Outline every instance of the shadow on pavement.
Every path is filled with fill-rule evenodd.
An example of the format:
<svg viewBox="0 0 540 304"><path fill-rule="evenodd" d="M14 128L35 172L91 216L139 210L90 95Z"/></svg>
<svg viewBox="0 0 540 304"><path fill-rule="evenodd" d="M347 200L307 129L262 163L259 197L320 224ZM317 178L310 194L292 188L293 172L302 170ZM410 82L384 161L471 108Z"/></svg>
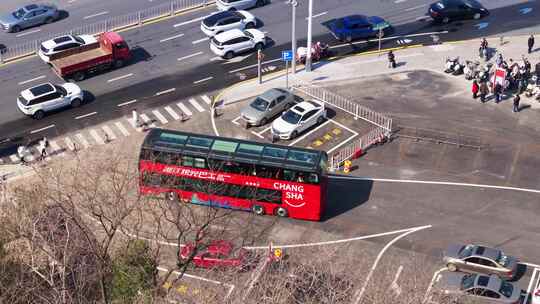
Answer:
<svg viewBox="0 0 540 304"><path fill-rule="evenodd" d="M325 221L344 213L357 207L368 201L373 187L373 181L360 179L354 177L350 177L342 175L329 175L327 194L326 202L335 202L324 206L323 216L322 221Z"/></svg>

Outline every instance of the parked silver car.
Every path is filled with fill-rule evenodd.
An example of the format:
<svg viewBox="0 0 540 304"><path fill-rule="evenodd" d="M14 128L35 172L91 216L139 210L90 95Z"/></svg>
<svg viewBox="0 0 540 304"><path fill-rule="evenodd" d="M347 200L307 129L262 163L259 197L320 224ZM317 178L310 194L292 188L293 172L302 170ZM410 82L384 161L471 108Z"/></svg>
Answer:
<svg viewBox="0 0 540 304"><path fill-rule="evenodd" d="M274 117L278 115L295 103L294 96L290 91L279 88L272 88L257 97L247 106L242 109L241 114L242 119L246 122L246 126L260 126L264 125Z"/></svg>
<svg viewBox="0 0 540 304"><path fill-rule="evenodd" d="M240 10L247 9L255 7L259 7L264 5L270 3L270 0L216 0L216 4L218 9L222 11L235 10Z"/></svg>
<svg viewBox="0 0 540 304"><path fill-rule="evenodd" d="M6 15L0 16L0 27L7 32L18 32L23 29L30 27L47 23L52 23L60 18L60 13L56 7L52 5L30 4L18 9Z"/></svg>
<svg viewBox="0 0 540 304"><path fill-rule="evenodd" d="M518 263L518 259L514 257L505 255L501 250L484 246L474 245L473 244L463 245L452 244L447 248L443 259L447 267L451 271L461 271L477 273L491 274L495 274L505 279L512 279L516 273Z"/></svg>

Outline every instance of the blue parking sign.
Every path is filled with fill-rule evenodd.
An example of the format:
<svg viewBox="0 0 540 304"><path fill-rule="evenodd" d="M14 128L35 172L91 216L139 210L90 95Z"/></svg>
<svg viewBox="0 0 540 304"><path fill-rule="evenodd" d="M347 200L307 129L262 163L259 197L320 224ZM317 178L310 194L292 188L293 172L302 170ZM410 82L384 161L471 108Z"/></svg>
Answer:
<svg viewBox="0 0 540 304"><path fill-rule="evenodd" d="M285 50L287 51L282 51L282 60L285 61L292 61L293 59L293 54L292 50Z"/></svg>

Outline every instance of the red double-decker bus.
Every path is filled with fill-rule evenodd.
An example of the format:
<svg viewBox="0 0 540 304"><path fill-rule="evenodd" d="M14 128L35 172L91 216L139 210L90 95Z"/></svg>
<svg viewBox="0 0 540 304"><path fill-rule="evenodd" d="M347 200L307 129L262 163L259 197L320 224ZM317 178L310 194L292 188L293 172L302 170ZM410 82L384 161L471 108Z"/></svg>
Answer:
<svg viewBox="0 0 540 304"><path fill-rule="evenodd" d="M204 205L251 211L259 215L268 214L310 220L320 220L326 198L327 178L327 156L324 151L296 148L229 138L218 137L160 129L152 129L147 135L142 145L139 162L140 180L140 190L141 194L164 195L169 199Z"/></svg>

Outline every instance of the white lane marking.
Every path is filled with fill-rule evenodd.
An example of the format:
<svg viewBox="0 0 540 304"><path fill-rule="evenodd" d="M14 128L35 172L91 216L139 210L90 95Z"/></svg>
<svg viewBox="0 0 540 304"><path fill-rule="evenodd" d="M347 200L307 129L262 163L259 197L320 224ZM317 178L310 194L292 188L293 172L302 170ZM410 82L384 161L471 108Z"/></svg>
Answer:
<svg viewBox="0 0 540 304"><path fill-rule="evenodd" d="M302 140L317 130L321 128L332 121L333 120L329 119L328 120L318 126L305 134L302 136L298 138L288 145L289 146L291 146Z"/></svg>
<svg viewBox="0 0 540 304"><path fill-rule="evenodd" d="M200 112L204 112L206 110L193 98L191 98L190 97L189 102L196 110Z"/></svg>
<svg viewBox="0 0 540 304"><path fill-rule="evenodd" d="M165 91L160 91L156 93L155 92L155 96L159 96L165 94L173 92L177 89L175 88L170 88L172 89L163 90Z"/></svg>
<svg viewBox="0 0 540 304"><path fill-rule="evenodd" d="M192 112L181 102L177 103L177 105L183 113L189 116L192 116Z"/></svg>
<svg viewBox="0 0 540 304"><path fill-rule="evenodd" d="M253 131L251 131L252 134L262 139L263 139L265 138L261 135Z"/></svg>
<svg viewBox="0 0 540 304"><path fill-rule="evenodd" d="M217 56L210 58L211 63L213 61L223 60L222 59L224 58Z"/></svg>
<svg viewBox="0 0 540 304"><path fill-rule="evenodd" d="M353 177L345 176L333 175L329 178L351 178L361 180L374 181L381 182L400 183L423 184L439 185L452 186L460 186L476 188L484 188L504 190L508 190L526 192L540 194L540 190L534 189L515 187L480 184L463 183L453 182L434 181L412 180L388 179L379 178L361 177Z"/></svg>
<svg viewBox="0 0 540 304"><path fill-rule="evenodd" d="M167 106L163 108L168 112L170 116L172 116L174 120L179 120L180 118L180 117L171 107Z"/></svg>
<svg viewBox="0 0 540 304"><path fill-rule="evenodd" d="M107 80L108 83L112 82L126 78L130 77L134 75L133 73L131 73L124 75L120 76Z"/></svg>
<svg viewBox="0 0 540 304"><path fill-rule="evenodd" d="M75 2L78 0L69 0L68 3L70 4Z"/></svg>
<svg viewBox="0 0 540 304"><path fill-rule="evenodd" d="M83 17L83 19L86 19L84 20L88 19L103 15L110 13L107 11L104 11L94 14Z"/></svg>
<svg viewBox="0 0 540 304"><path fill-rule="evenodd" d="M247 69L255 67L259 66L257 65L259 64L255 64L248 66L244 67L229 71L229 73L234 73ZM282 60L281 58L278 58L270 60L262 62L261 61L261 65L278 61Z"/></svg>
<svg viewBox="0 0 540 304"><path fill-rule="evenodd" d="M406 2L408 0L395 0L394 3L397 4Z"/></svg>
<svg viewBox="0 0 540 304"><path fill-rule="evenodd" d="M210 98L206 95L201 95L200 98L203 99L204 102L209 105L212 103Z"/></svg>
<svg viewBox="0 0 540 304"><path fill-rule="evenodd" d="M419 5L404 9L404 11L411 11L422 8L428 5L424 4L421 4L423 5Z"/></svg>
<svg viewBox="0 0 540 304"><path fill-rule="evenodd" d="M173 27L177 27L188 24L203 20L204 19L210 15L206 15L206 16L199 17L191 20L182 22L177 24L174 24Z"/></svg>
<svg viewBox="0 0 540 304"><path fill-rule="evenodd" d="M93 112L89 113L75 117L75 120L77 120L91 116L95 115L99 112Z"/></svg>
<svg viewBox="0 0 540 304"><path fill-rule="evenodd" d="M121 122L115 122L115 125L120 131L124 136L129 136L130 134L122 124Z"/></svg>
<svg viewBox="0 0 540 304"><path fill-rule="evenodd" d="M76 146L74 142L70 139L72 138L67 137L65 138L64 139L64 140L69 150L73 151L76 150Z"/></svg>
<svg viewBox="0 0 540 304"><path fill-rule="evenodd" d="M312 19L325 15L329 12L326 11L325 12L317 13L319 14L312 15ZM308 17L304 18L307 20L308 20Z"/></svg>
<svg viewBox="0 0 540 304"><path fill-rule="evenodd" d="M326 241L310 243L306 243L283 245L272 245L273 248L283 248L281 249L292 248L309 247L320 246L331 245L350 242L381 237L391 235L405 233L403 232L417 231L423 229L432 227L432 225L425 225L423 226L413 227L405 229L396 230L387 232L368 235L361 236L350 238L330 241ZM253 250L259 250L264 249L268 250L268 244L263 246L251 246L243 247L244 249Z"/></svg>
<svg viewBox="0 0 540 304"><path fill-rule="evenodd" d="M48 129L55 127L55 124L51 124L51 125L38 129L31 131L30 134L34 134Z"/></svg>
<svg viewBox="0 0 540 304"><path fill-rule="evenodd" d="M10 156L10 160L15 163L16 162L20 161L19 157L17 155L13 154L11 155Z"/></svg>
<svg viewBox="0 0 540 304"><path fill-rule="evenodd" d="M178 58L177 57L177 61L181 61L187 59L200 55L201 55L205 52L200 51L189 55L188 55Z"/></svg>
<svg viewBox="0 0 540 304"><path fill-rule="evenodd" d="M407 232L405 232L397 236L385 245L381 251L380 251L367 276L364 281L364 283L357 296L356 301L352 302L355 304L358 304L361 300L363 296L369 282L380 260L386 251L391 246L396 242L406 236L415 232L432 227L431 225L428 225L421 228L414 229Z"/></svg>
<svg viewBox="0 0 540 304"><path fill-rule="evenodd" d="M358 133L342 124L336 121L332 120L335 124L347 130L352 133L354 134L346 140L335 146L326 153L330 153L337 149L343 145L348 142L355 137L358 136Z"/></svg>
<svg viewBox="0 0 540 304"><path fill-rule="evenodd" d="M207 77L193 82L193 84L196 84L208 81L214 78L212 77L214 76L209 76L211 77Z"/></svg>
<svg viewBox="0 0 540 304"><path fill-rule="evenodd" d="M83 146L85 148L89 148L90 146L90 145L83 135L82 133L77 133L76 136L79 141Z"/></svg>
<svg viewBox="0 0 540 304"><path fill-rule="evenodd" d="M192 44L196 44L206 41L210 40L209 39L209 37L206 37L204 38L193 41L192 40Z"/></svg>
<svg viewBox="0 0 540 304"><path fill-rule="evenodd" d="M376 58L374 59L366 60L362 61L358 61L350 63L347 64L351 65L364 64L378 62L385 62L388 60L384 58ZM402 58L407 58L420 56L424 56L424 54L422 53L414 53L410 54L407 54L399 57Z"/></svg>
<svg viewBox="0 0 540 304"><path fill-rule="evenodd" d="M430 32L413 34L397 36L385 37L380 40L382 41L389 40L393 39L410 37L414 37L430 35L445 34L449 33L450 32L446 30L444 31ZM330 46L329 45L329 49L339 48L341 47L359 44L364 44L376 41L378 41L378 39L367 39L369 40L364 40L350 43L346 43Z"/></svg>
<svg viewBox="0 0 540 304"><path fill-rule="evenodd" d="M42 29L37 29L35 30L26 32L19 34L16 35L16 37L21 37L35 33L42 31L40 30Z"/></svg>
<svg viewBox="0 0 540 304"><path fill-rule="evenodd" d="M162 39L161 41L160 39L160 43L175 39L184 36L184 35L182 32L181 34L177 34L177 35Z"/></svg>
<svg viewBox="0 0 540 304"><path fill-rule="evenodd" d="M168 122L168 120L157 110L153 110L152 112L156 118L160 121L161 124L167 124Z"/></svg>
<svg viewBox="0 0 540 304"><path fill-rule="evenodd" d="M236 122L243 117L239 116L237 117L236 118L232 120L232 124L233 123L237 125L240 125L240 123Z"/></svg>
<svg viewBox="0 0 540 304"><path fill-rule="evenodd" d="M268 127L257 133L258 135L262 135L264 133L270 130L271 130L271 126Z"/></svg>
<svg viewBox="0 0 540 304"><path fill-rule="evenodd" d="M116 136L110 127L106 125L102 126L102 129L109 139L110 140L115 140L117 138Z"/></svg>
<svg viewBox="0 0 540 304"><path fill-rule="evenodd" d="M131 104L137 102L137 99L134 99L132 100L118 104L117 106L119 107Z"/></svg>
<svg viewBox="0 0 540 304"><path fill-rule="evenodd" d="M20 82L19 81L18 85L28 84L27 83L42 79L46 77L45 75L42 75L31 79Z"/></svg>
<svg viewBox="0 0 540 304"><path fill-rule="evenodd" d="M149 127L155 128L156 126L154 122L152 122L152 120L145 114L141 114L140 116L146 125L151 126Z"/></svg>
<svg viewBox="0 0 540 304"><path fill-rule="evenodd" d="M95 129L91 129L89 132L90 134L98 144L103 145L101 144L105 144L105 142L99 135Z"/></svg>

